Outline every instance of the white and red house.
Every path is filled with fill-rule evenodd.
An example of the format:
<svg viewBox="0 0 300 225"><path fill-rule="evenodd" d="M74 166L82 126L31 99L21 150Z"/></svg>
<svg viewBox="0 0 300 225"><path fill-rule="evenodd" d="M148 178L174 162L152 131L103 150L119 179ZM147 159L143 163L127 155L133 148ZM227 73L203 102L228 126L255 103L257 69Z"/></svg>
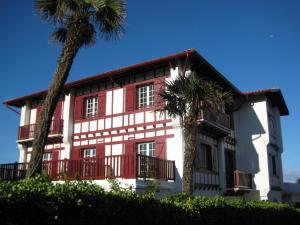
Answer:
<svg viewBox="0 0 300 225"><path fill-rule="evenodd" d="M290 114L279 89L270 89L247 93L243 93L231 83L201 56L195 50L191 49L183 52L130 66L74 81L66 84L54 114L45 151L43 167L53 180L71 179L90 179L108 188L107 178L116 177L123 187L131 187L138 191L146 187L145 178L158 178L160 193L173 193L181 191L182 183L184 142L180 125L178 119L169 118L167 114L154 111L163 104L157 101L157 95L166 79L174 79L182 72L196 71L207 79L215 81L234 96L235 104L234 110L229 110L225 106L217 112L204 107L199 116L199 131L197 145L197 155L194 162L194 194L203 194L208 196L221 195L242 195L246 197L265 200L280 201L283 186L282 175L281 154L283 150L279 117ZM4 103L9 107L21 108L19 130L17 143L20 151L19 164L2 165L2 176L10 176L7 168L17 168L18 173L13 173L14 177L22 176L22 172L30 158L31 148L35 127L38 122L45 91L40 92L9 100Z"/></svg>

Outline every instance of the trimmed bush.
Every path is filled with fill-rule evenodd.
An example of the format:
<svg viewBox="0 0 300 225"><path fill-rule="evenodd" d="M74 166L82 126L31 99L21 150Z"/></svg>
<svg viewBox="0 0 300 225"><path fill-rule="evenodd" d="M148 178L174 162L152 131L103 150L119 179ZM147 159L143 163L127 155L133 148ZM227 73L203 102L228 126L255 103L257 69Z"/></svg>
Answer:
<svg viewBox="0 0 300 225"><path fill-rule="evenodd" d="M183 225L187 224L192 225L266 225L296 225L300 224L300 213L292 207L288 206L287 204L240 200L242 199L226 199L222 197L211 198L187 196L182 194L173 196L169 196L159 200L154 199L152 193L148 193L143 195L138 195L130 191L122 191L116 188L112 191L106 193L100 186L87 182L66 182L59 184L54 184L49 182L43 178L38 177L15 182L0 181L0 224L8 224L12 225L23 224L33 225L36 224L85 224L122 225L126 224L131 225L147 225L162 224Z"/></svg>

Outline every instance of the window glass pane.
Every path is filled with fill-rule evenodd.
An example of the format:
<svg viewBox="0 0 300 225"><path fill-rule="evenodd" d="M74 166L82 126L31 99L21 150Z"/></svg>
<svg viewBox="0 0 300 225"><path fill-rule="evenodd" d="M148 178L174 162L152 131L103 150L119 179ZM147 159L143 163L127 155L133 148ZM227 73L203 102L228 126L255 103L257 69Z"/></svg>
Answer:
<svg viewBox="0 0 300 225"><path fill-rule="evenodd" d="M98 97L90 97L92 98L87 98L85 101L86 108L85 109L85 117L87 118L96 116L98 112Z"/></svg>
<svg viewBox="0 0 300 225"><path fill-rule="evenodd" d="M138 107L141 107L153 105L154 101L154 84L147 84L149 85L142 86L138 88Z"/></svg>
<svg viewBox="0 0 300 225"><path fill-rule="evenodd" d="M46 161L53 159L52 158L52 153L44 153L43 156L43 160Z"/></svg>
<svg viewBox="0 0 300 225"><path fill-rule="evenodd" d="M138 153L142 155L145 155L154 157L155 146L154 142L149 142L147 143L142 143L138 144Z"/></svg>
<svg viewBox="0 0 300 225"><path fill-rule="evenodd" d="M94 148L92 149L84 149L83 153L83 157L85 158L94 157L96 156L96 149Z"/></svg>

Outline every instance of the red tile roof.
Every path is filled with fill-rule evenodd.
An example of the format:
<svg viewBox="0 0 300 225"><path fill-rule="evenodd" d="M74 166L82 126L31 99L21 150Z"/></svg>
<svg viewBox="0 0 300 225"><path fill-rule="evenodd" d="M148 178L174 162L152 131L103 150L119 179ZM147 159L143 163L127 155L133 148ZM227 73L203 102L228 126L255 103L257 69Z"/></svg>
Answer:
<svg viewBox="0 0 300 225"><path fill-rule="evenodd" d="M185 51L164 57L158 58L140 63L110 71L99 74L74 81L65 84L64 89L68 89L80 86L93 81L116 75L123 74L130 71L139 70L143 68L149 68L156 65L169 65L173 63L177 63L177 59L182 58L184 59L188 56L192 58L196 61L200 61L206 65L213 71L212 78L217 80L225 85L232 93L236 93L242 95L239 89L237 88L220 73L211 65L194 49L187 49ZM41 90L43 91L36 92L31 94L16 98L5 101L4 104L16 107L20 107L25 104L26 99L33 99L45 96L48 90Z"/></svg>

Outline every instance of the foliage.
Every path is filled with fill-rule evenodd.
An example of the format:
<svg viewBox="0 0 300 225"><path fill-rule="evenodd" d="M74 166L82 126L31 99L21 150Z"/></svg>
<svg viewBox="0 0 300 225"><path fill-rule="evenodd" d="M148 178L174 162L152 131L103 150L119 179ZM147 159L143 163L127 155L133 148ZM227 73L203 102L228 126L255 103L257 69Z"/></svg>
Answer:
<svg viewBox="0 0 300 225"><path fill-rule="evenodd" d="M230 105L233 101L232 95L222 89L219 85L214 82L202 79L195 71L190 74L182 74L173 79L165 81L165 89L162 89L159 94L160 98L159 102L166 102L157 110L163 112L165 111L171 117L180 119L180 124L183 130L183 136L185 144L182 186L183 193L193 194L193 163L195 158L197 134L198 132L198 121L200 116L204 109L208 109L214 112L220 111L221 108L225 106L225 104Z"/></svg>
<svg viewBox="0 0 300 225"><path fill-rule="evenodd" d="M26 174L27 177L31 177L41 173L42 167L42 159L44 148L47 142L49 130L57 103L62 93L75 57L81 47L91 45L95 42L97 32L103 37L107 39L118 38L123 34L124 30L123 26L126 15L125 8L125 2L122 0L35 0L35 9L42 19L49 21L54 27L54 31L52 34L52 39L57 42L62 43L62 47L57 66L51 83L47 91L47 95L43 101L43 106L40 114L40 118L34 133L34 138L32 146L32 151L30 160Z"/></svg>
<svg viewBox="0 0 300 225"><path fill-rule="evenodd" d="M140 196L141 196L142 198L151 199L155 198L157 191L158 193L158 187L157 189L158 183L159 182L155 179L145 179L144 181L146 185L146 187Z"/></svg>
<svg viewBox="0 0 300 225"><path fill-rule="evenodd" d="M101 35L107 39L120 37L124 31L123 25L125 16L125 2L122 0L55 0L57 1L49 0L36 0L35 7L42 19L49 21L56 27L52 35L52 40L58 42L63 43L73 38L80 39L80 45L90 45L94 43L97 30L99 30Z"/></svg>
<svg viewBox="0 0 300 225"><path fill-rule="evenodd" d="M159 110L166 111L170 117L178 117L182 118L184 122L194 122L195 119L197 119L199 114L202 109L202 102L208 105L215 110L219 109L223 103L231 104L233 101L232 97L230 93L223 90L219 85L214 82L205 80L198 75L194 71L190 75L186 76L181 75L174 79L168 80L164 83L166 88L159 93L161 100L167 103Z"/></svg>
<svg viewBox="0 0 300 225"><path fill-rule="evenodd" d="M182 194L172 196L168 196L160 200L156 200L152 198L145 198L130 191L106 192L99 186L88 182L79 181L58 183L54 184L41 177L37 177L16 182L0 181L0 218L1 224L7 225L22 224L94 224L98 223L103 224L123 224L138 225L167 224L194 225L203 224L210 225L214 224L223 225L259 225L266 224L283 225L287 224L292 225L296 225L300 224L300 213L286 204L278 203L251 201L239 199L227 199L223 197L210 198L202 197L195 197Z"/></svg>

